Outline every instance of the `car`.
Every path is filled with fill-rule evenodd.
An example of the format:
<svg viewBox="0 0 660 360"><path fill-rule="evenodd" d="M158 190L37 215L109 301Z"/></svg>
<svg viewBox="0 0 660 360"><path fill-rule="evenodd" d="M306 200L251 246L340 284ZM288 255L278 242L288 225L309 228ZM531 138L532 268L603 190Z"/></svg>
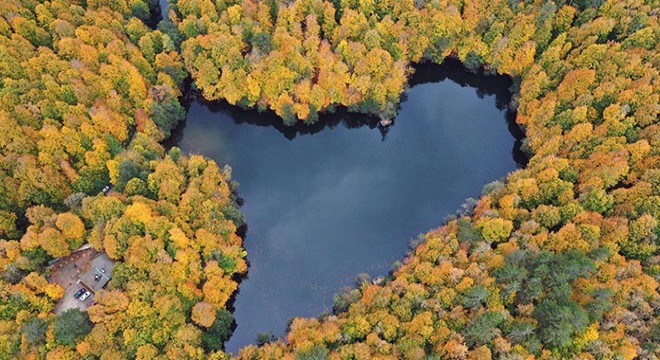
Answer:
<svg viewBox="0 0 660 360"><path fill-rule="evenodd" d="M100 281L100 280L102 276L99 274L95 274L94 277L94 281Z"/></svg>
<svg viewBox="0 0 660 360"><path fill-rule="evenodd" d="M102 190L103 193L106 194L109 192L110 188L109 184L108 186L107 184Z"/></svg>
<svg viewBox="0 0 660 360"><path fill-rule="evenodd" d="M81 297L86 291L86 289L82 288L80 289L74 294L74 298L76 298L76 299Z"/></svg>
<svg viewBox="0 0 660 360"><path fill-rule="evenodd" d="M79 299L80 301L84 301L91 296L91 293L89 291L85 291L85 292L82 296L81 295Z"/></svg>

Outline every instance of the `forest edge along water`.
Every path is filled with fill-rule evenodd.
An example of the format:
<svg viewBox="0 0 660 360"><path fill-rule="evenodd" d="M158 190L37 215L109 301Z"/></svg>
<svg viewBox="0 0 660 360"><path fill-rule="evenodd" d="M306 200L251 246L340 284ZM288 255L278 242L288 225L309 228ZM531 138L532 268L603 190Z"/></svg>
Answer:
<svg viewBox="0 0 660 360"><path fill-rule="evenodd" d="M658 11L650 1L509 2L261 0L169 0L168 21L160 21L159 0L104 1L0 1L0 156L0 358L230 358L239 346L256 341L238 351L239 359L418 358L656 358L660 357L660 223L659 120ZM419 66L411 88L412 63L430 61L440 65L448 55L469 68L510 75L512 99L498 100L495 78L478 79L474 88L463 68ZM517 144L533 157L520 169L513 135L506 128L508 103L527 138ZM195 101L198 96L276 113L290 129L269 113L241 110L223 103ZM104 286L84 281L89 267L105 270ZM103 267L83 255L87 249L105 253ZM187 118L177 137L162 143ZM341 106L376 118L348 114Z"/></svg>
<svg viewBox="0 0 660 360"><path fill-rule="evenodd" d="M249 269L229 303L235 319L233 336L225 343L225 350L236 354L240 348L256 342L259 334L263 340L284 335L288 322L294 317L305 316L312 317L332 312L334 295L344 288L355 286L357 277L366 274L378 278L388 274L393 264L403 259L416 235L442 224L445 217L470 206L465 200L479 195L481 187L526 164L528 157L521 149L524 133L515 122L515 112L510 110L512 81L510 77L469 71L457 60L448 57L442 64L418 64L414 66L414 74L409 80L409 90L402 95L398 117L385 124L378 118L348 112L342 108L333 113L321 114L319 120L313 124L298 123L294 126L287 126L271 111L244 110L221 101L209 102L188 86L182 98L188 109L187 117L164 143L166 147L179 146L187 153L200 153L213 158L221 165L233 167L233 179L240 183L239 196L246 202L241 209L248 225L238 231L245 240ZM270 214L267 209L259 209L260 202L274 186L273 179L265 179L263 173L254 175L253 169L261 169L259 161L272 165L274 153L268 151L260 156L255 156L263 145L264 135L279 143L273 150L289 147L302 137L309 146L321 141L308 141L310 135L319 134L330 139L346 134L329 134L336 130L352 132L363 131L362 136L376 137L380 144L390 144L390 131L395 133L405 126L417 126L421 131L405 140L414 143L416 137L428 131L427 124L407 114L423 93L434 94L433 87L443 87L442 83L455 89L444 89L446 96L440 99L429 98L423 107L430 108L438 104L457 105L454 110L470 111L473 103L460 104L456 91L476 102L488 102L489 111L479 109L470 116L459 117L465 123L486 122L472 129L473 133L448 133L452 139L474 139L481 131L483 140L497 140L495 149L483 149L484 142L474 141L478 153L501 152L493 158L486 160L485 165L500 165L494 173L472 177L472 190L459 192L454 186L441 199L427 200L427 208L419 212L425 219L416 224L399 229L399 234L383 231L390 236L390 247L372 240L380 234L373 227L387 229L385 219L377 219L363 229L371 241L356 241L366 246L361 249L350 248L350 242L333 249L320 247L291 261L291 254L277 255L278 250L291 251L291 244L269 244L268 240L282 240L288 236L266 236L280 228L302 231L299 221L286 226L263 221L280 214ZM326 241L319 241L317 245L336 244L342 233L334 233L340 226L325 230ZM328 268L327 263L331 255L343 261L344 271L335 266ZM421 115L437 125L451 116L436 116L427 113ZM447 188L446 184L417 187L420 193ZM308 270L321 267L327 270L314 273L292 265L309 261ZM160 0L161 10L155 17L167 18L167 0ZM376 253L371 259L354 259L347 261L346 256ZM306 193L300 186L292 186L284 194ZM405 150L398 149L394 154L381 154L376 159L390 159ZM374 209L356 211L362 217L369 217ZM304 165L300 164L303 176L297 178L305 180L309 173ZM388 214L406 222L404 214ZM314 222L319 225L331 223L327 218ZM231 149L226 143L243 145L237 149ZM318 152L308 151L310 158L318 158ZM274 201L270 203L294 204L290 201ZM314 187L307 187L308 195L314 192ZM296 244L295 248L304 248L304 244ZM328 150L331 158L339 157ZM365 189L380 188L374 184ZM420 168L429 166L421 161ZM371 153L380 154L378 148ZM316 255L316 261L309 262Z"/></svg>
<svg viewBox="0 0 660 360"><path fill-rule="evenodd" d="M509 110L511 81L509 77L468 72L457 60L447 59L442 65L426 64L416 66L409 90L403 95L399 114L390 126L383 127L377 118L351 113L339 108L334 114L324 114L312 125L285 126L273 113L241 109L222 102L205 102L194 92L190 94L187 119L173 133L167 144L180 146L184 152L203 154L232 167L232 178L240 183L239 194L246 201L241 209L248 225L245 241L250 267L232 301L236 326L234 334L226 344L226 350L236 353L243 346L254 343L258 334L282 336L290 319L299 316L318 316L333 310L333 296L346 286L353 286L359 273L368 273L374 277L386 275L394 262L401 260L408 250L408 241L420 233L441 225L446 216L454 214L468 198L478 196L483 186L524 165L527 157L521 152L522 131L514 124L514 113Z"/></svg>

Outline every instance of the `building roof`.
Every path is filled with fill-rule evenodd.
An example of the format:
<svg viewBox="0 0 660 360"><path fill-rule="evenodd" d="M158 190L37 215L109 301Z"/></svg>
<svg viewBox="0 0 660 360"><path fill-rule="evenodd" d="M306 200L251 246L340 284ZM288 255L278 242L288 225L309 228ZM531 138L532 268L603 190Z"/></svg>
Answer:
<svg viewBox="0 0 660 360"><path fill-rule="evenodd" d="M82 283L88 288L94 292L98 291L108 283L112 276L112 272L114 267L114 263L105 253L101 253L89 262L89 268L87 271L80 273L79 278Z"/></svg>

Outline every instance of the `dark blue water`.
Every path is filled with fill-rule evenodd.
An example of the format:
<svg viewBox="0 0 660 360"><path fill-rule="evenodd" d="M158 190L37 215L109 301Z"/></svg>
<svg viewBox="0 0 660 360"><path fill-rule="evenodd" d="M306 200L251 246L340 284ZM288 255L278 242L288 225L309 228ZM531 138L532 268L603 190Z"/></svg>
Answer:
<svg viewBox="0 0 660 360"><path fill-rule="evenodd" d="M376 276L386 274L394 261L403 257L407 250L409 239L442 224L443 218L455 212L467 197L478 197L484 184L500 178L517 167L514 137L510 131L505 106L508 100L509 79L469 74L453 61L448 66L422 66L413 80L393 126L386 133L367 117L344 114L322 117L322 122L311 128L287 128L271 115L241 110L225 105L192 102L185 125L177 134L179 146L186 152L203 154L233 167L233 178L240 183L240 196L246 200L242 210L249 225L245 242L251 267L235 301L236 332L226 346L232 352L254 341L259 332L271 332L279 336L283 334L288 320L297 316L315 316L332 309L332 295L345 286L353 284L358 273L366 272Z"/></svg>
<svg viewBox="0 0 660 360"><path fill-rule="evenodd" d="M166 19L168 18L167 14L169 7L169 5L168 0L158 0L160 6L161 12L163 18Z"/></svg>

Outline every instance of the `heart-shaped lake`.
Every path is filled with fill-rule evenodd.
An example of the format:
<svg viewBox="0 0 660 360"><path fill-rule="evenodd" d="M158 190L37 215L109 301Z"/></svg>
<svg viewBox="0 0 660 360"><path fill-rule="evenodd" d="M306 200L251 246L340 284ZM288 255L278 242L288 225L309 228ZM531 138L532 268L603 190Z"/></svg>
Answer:
<svg viewBox="0 0 660 360"><path fill-rule="evenodd" d="M282 335L289 319L296 316L316 316L331 309L333 295L343 287L354 283L357 274L366 272L375 276L386 274L394 261L402 258L408 249L409 239L441 224L446 216L454 213L468 197L477 197L484 185L505 175L519 166L510 114L507 110L509 78L469 74L457 62L449 61L443 66L423 66L418 68L394 124L386 132L372 119L363 116L340 114L322 117L320 122L311 128L285 128L274 116L217 104L192 103L184 126L178 130L178 144L185 152L200 153L233 167L233 179L241 183L239 192L245 203L242 210L249 225L245 244L251 266L234 304L237 328L226 349L233 352L254 341L258 333L267 332Z"/></svg>

